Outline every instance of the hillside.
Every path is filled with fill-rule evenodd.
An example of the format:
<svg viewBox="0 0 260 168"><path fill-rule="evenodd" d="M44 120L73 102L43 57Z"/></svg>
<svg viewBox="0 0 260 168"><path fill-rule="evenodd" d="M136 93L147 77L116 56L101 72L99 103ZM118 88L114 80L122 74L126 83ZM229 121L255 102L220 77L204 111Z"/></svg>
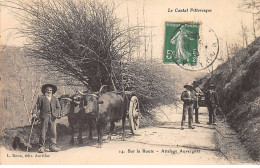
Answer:
<svg viewBox="0 0 260 168"><path fill-rule="evenodd" d="M84 86L74 79L73 77L69 78L60 73L52 72L45 72L43 67L39 67L40 60L32 59L30 57L26 57L23 48L15 46L0 46L1 50L0 51L1 60L0 58L0 102L0 134L3 129L8 128L13 128L18 127L25 126L29 124L29 116L38 96L42 94L40 88L45 83L52 83L58 86L59 88L56 94L57 98L58 97L63 94L67 94L74 93L78 89L83 90Z"/></svg>
<svg viewBox="0 0 260 168"><path fill-rule="evenodd" d="M259 83L260 79L260 37L247 47L237 52L234 57L218 67L214 72L212 79L210 74L199 80L201 85L205 90L207 85L210 81L216 85L216 91L218 92L220 99L220 107L226 116L227 121L234 130L239 134L239 138L246 148L248 152L254 160L260 160L260 108L259 104L260 98L259 99L260 91Z"/></svg>

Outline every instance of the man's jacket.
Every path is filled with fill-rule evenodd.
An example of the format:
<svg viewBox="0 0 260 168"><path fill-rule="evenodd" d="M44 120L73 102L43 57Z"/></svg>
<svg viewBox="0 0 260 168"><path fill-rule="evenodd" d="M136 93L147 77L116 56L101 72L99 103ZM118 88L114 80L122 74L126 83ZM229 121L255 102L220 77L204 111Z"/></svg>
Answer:
<svg viewBox="0 0 260 168"><path fill-rule="evenodd" d="M206 104L209 105L218 105L219 103L218 95L217 95L216 91L212 90L210 91L209 89L207 92L206 90L205 98Z"/></svg>
<svg viewBox="0 0 260 168"><path fill-rule="evenodd" d="M48 100L46 96L42 95L43 96L39 96L37 101L36 108L37 109L34 109L33 113L35 113L39 111L40 109L40 113L39 117L44 119L49 115L47 114L51 114L55 116L56 117L58 117L60 115L60 111L61 109L60 104L58 100L55 96L52 96L50 101Z"/></svg>
<svg viewBox="0 0 260 168"><path fill-rule="evenodd" d="M189 105L193 104L196 99L196 96L194 91L190 91L190 95L188 92L188 91L184 90L186 91L182 92L181 99L184 103L184 105ZM188 99L191 98L191 100Z"/></svg>

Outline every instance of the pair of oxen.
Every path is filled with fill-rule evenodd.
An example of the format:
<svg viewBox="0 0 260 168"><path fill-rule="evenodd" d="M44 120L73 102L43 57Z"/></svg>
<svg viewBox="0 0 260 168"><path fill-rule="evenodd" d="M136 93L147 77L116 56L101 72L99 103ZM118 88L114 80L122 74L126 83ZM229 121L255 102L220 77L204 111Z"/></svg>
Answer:
<svg viewBox="0 0 260 168"><path fill-rule="evenodd" d="M62 116L67 115L71 131L71 137L70 144L74 146L74 134L75 126L79 126L78 127L79 134L77 138L79 144L83 143L82 137L82 133L84 129L84 124L89 124L89 139L92 139L92 129L94 124L96 125L98 136L98 147L102 147L103 142L102 139L104 132L104 130L108 123L110 123L110 129L108 139L111 140L111 136L113 129L114 131L115 123L122 119L123 141L125 137L125 127L124 129L126 119L127 111L127 99L124 94L120 94L113 92L107 92L103 91L106 86L102 86L99 91L92 94L79 92L78 94L70 95L63 95L59 97L60 102L61 106L61 110Z"/></svg>

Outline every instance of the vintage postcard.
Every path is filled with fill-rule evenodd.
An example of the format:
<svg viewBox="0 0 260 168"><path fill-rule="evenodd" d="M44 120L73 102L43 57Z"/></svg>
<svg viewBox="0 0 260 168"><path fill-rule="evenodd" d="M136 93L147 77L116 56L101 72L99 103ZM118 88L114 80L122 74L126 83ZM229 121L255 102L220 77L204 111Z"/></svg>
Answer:
<svg viewBox="0 0 260 168"><path fill-rule="evenodd" d="M0 0L0 101L0 165L7 165L259 165L260 157L260 117L259 113L260 49L260 2L256 0L167 0L163 1L155 0Z"/></svg>

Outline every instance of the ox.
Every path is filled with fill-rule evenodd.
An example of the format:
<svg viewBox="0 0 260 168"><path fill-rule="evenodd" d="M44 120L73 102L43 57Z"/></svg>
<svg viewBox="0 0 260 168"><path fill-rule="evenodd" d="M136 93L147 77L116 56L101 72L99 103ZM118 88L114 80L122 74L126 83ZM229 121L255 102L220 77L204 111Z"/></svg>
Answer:
<svg viewBox="0 0 260 168"><path fill-rule="evenodd" d="M74 145L74 133L75 127L78 127L79 131L79 134L77 138L79 144L83 144L82 135L82 134L84 127L84 123L88 123L89 125L90 130L89 133L89 139L92 139L92 135L93 117L85 114L84 111L80 105L82 94L75 94L71 96L69 95L63 95L59 97L59 99L61 106L61 112L62 116L68 116L68 120L71 132L71 137L70 144L73 145Z"/></svg>
<svg viewBox="0 0 260 168"><path fill-rule="evenodd" d="M108 139L111 140L111 136L112 132L113 131L115 126L115 122L119 122L122 118L123 139L124 141L125 135L125 129L124 127L126 119L127 111L127 104L126 97L123 93L123 96L113 92L101 93L101 92L98 94L88 94L83 96L82 99L82 103L84 108L84 112L87 114L94 114L96 119L96 124L98 136L98 147L100 147L101 148L103 143L102 139L104 132L104 130L108 122L110 123L110 129Z"/></svg>

